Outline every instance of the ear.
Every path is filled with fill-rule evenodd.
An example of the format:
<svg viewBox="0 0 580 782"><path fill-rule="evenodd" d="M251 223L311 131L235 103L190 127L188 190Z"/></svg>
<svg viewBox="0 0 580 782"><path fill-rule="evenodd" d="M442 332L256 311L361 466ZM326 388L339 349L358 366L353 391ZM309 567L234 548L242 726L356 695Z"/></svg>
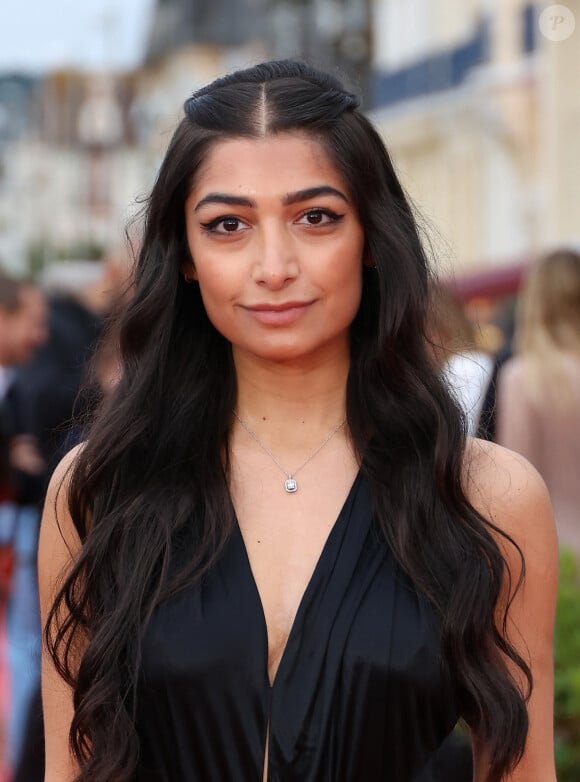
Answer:
<svg viewBox="0 0 580 782"><path fill-rule="evenodd" d="M192 282L197 279L197 273L194 264L192 260L188 260L181 265L181 272L186 282Z"/></svg>

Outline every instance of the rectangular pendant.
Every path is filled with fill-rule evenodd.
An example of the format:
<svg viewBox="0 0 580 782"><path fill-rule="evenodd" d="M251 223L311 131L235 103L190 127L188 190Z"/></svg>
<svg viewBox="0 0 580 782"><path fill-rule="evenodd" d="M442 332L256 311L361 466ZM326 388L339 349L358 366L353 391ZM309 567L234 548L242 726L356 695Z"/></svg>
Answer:
<svg viewBox="0 0 580 782"><path fill-rule="evenodd" d="M296 492L298 487L295 479L291 477L290 477L286 479L284 484L286 492L291 493L292 493Z"/></svg>

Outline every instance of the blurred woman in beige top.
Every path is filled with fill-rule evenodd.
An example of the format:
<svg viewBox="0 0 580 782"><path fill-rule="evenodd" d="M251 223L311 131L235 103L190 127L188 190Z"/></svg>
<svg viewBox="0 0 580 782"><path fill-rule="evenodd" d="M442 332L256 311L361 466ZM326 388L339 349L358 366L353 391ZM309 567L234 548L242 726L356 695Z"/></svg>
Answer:
<svg viewBox="0 0 580 782"><path fill-rule="evenodd" d="M543 476L550 492L557 524L560 545L573 548L580 559L580 253L563 248L546 256L531 269L520 300L516 330L516 356L506 364L500 375L497 400L498 442L522 454L532 462Z"/></svg>

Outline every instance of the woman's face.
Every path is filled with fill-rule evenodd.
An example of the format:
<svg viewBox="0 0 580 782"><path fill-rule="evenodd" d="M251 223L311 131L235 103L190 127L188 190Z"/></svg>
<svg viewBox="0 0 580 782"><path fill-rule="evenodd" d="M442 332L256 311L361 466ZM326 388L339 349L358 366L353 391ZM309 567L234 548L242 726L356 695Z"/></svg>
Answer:
<svg viewBox="0 0 580 782"><path fill-rule="evenodd" d="M349 327L359 307L361 293L364 234L347 186L320 144L305 134L288 132L260 139L235 138L216 143L200 169L185 205L187 236L193 264L183 264L183 274L197 279L207 314L218 331L232 343L234 351L271 361L287 362L337 351L349 355Z"/></svg>

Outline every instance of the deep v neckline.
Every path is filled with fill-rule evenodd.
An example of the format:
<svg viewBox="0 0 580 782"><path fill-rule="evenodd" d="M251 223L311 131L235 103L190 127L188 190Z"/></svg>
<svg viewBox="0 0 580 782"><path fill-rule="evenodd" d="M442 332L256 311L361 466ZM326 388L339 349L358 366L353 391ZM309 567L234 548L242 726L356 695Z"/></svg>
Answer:
<svg viewBox="0 0 580 782"><path fill-rule="evenodd" d="M340 534L349 514L349 509L361 478L361 472L359 468L336 518L329 531L305 588L300 598L296 612L283 648L275 674L271 682L268 669L269 651L268 628L262 598L252 568L248 552L235 509L231 500L234 518L234 533L237 537L242 550L244 566L252 594L260 616L261 634L261 642L264 670L264 675L268 688L272 693L286 664L290 647L295 635L302 623L310 598L322 576L325 562L329 559L329 553Z"/></svg>
<svg viewBox="0 0 580 782"><path fill-rule="evenodd" d="M222 552L202 580L159 602L146 629L135 702L135 723L142 752L135 781L185 779L192 782L227 780L262 782L267 758L267 782L374 782L379 779L410 782L429 759L457 720L455 678L441 664L440 623L432 608L403 573L377 525L371 487L363 468L341 510L336 507L334 528L327 529L311 559L309 570L302 579L304 590L289 636L272 688L268 682L265 621L248 562L228 503L230 537ZM173 568L179 573L191 555L191 539L175 540Z"/></svg>

